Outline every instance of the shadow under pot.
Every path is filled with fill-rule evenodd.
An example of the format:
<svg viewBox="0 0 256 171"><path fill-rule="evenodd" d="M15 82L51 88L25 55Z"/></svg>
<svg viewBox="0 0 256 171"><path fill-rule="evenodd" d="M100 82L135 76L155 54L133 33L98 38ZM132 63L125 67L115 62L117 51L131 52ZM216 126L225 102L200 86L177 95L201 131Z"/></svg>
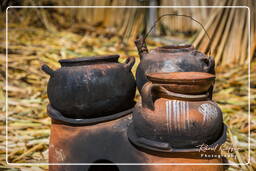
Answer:
<svg viewBox="0 0 256 171"><path fill-rule="evenodd" d="M119 55L110 55L108 56L98 56L68 59L58 60L62 67L55 71L54 71L46 65L41 66L43 71L50 75L50 78L48 83L47 92L50 103L54 109L58 110L62 114L67 117L74 118L90 118L113 114L132 108L135 104L134 99L136 87L135 81L132 72L131 74L131 69L135 61L134 57L128 57L127 61L123 64L118 62Z"/></svg>
<svg viewBox="0 0 256 171"><path fill-rule="evenodd" d="M142 102L136 104L133 113L133 119L130 130L129 138L137 145L151 149L170 152L175 151L187 151L198 148L197 146L205 144L211 145L216 144L220 145L225 142L226 137L226 133L221 110L215 102L209 99L209 94L207 89L210 88L214 81L215 77L214 75L206 73L194 72L181 72L179 73L159 73L149 74L148 78L151 82L146 83L143 87L142 92Z"/></svg>
<svg viewBox="0 0 256 171"><path fill-rule="evenodd" d="M145 40L143 36L135 41L138 51L140 58L140 63L138 66L136 73L136 82L140 93L143 86L148 80L146 74L161 72L204 72L208 73L215 74L214 67L214 59L211 57L209 57L202 53L196 50L192 45L188 44L183 44L166 46L158 47L149 51L148 51Z"/></svg>

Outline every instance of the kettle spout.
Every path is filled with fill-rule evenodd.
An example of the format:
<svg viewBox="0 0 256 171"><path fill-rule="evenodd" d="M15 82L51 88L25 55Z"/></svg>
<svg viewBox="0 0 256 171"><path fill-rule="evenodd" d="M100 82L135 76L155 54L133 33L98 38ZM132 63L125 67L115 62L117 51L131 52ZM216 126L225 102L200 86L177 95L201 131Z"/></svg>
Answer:
<svg viewBox="0 0 256 171"><path fill-rule="evenodd" d="M140 36L139 38L135 40L135 44L138 50L139 55L140 57L140 59L142 59L144 54L148 53L148 51L145 40L143 36Z"/></svg>

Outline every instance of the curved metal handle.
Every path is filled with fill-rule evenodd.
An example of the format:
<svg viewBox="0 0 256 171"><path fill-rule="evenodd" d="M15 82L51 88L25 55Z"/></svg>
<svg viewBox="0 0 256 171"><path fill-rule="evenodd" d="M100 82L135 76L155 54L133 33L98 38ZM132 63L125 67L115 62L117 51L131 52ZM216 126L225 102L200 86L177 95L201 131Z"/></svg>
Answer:
<svg viewBox="0 0 256 171"><path fill-rule="evenodd" d="M126 61L124 65L126 69L127 68L130 72L132 68L135 63L135 57L131 56L129 56Z"/></svg>
<svg viewBox="0 0 256 171"><path fill-rule="evenodd" d="M48 65L44 64L45 65L42 65L41 69L47 74L51 76L52 78L54 75L54 73L55 71L51 69Z"/></svg>
<svg viewBox="0 0 256 171"><path fill-rule="evenodd" d="M207 36L207 39L208 37L210 43L212 42L210 37L204 26L199 21L195 19L191 16L180 14L165 14L161 16L154 22L154 23L146 34L142 40L142 42L145 42L146 39L156 25L163 17L168 16L177 16L189 18L199 24L202 28ZM209 54L211 54L211 49L209 49Z"/></svg>

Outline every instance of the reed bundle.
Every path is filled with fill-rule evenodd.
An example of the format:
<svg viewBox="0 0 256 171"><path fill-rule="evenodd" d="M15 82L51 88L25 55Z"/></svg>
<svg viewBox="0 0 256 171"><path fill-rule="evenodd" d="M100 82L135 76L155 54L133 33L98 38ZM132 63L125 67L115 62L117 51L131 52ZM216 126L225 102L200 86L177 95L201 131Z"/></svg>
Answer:
<svg viewBox="0 0 256 171"><path fill-rule="evenodd" d="M251 61L256 49L255 41L256 39L256 30L255 25L256 17L254 9L256 8L256 4L255 1L239 1L235 0L217 1L207 1L201 0L189 1L185 0L177 1L176 0L172 1L163 0L161 5L199 5L203 6L207 5L222 6L247 6L251 9L251 18L250 22L251 24L251 28L250 34L248 29L249 25L248 18L248 8L193 8L179 9L181 8L160 9L160 15L168 13L172 13L189 15L201 22L205 27L207 31L211 38L211 40L208 39L204 31L198 24L190 20L182 18L176 17L171 17L163 21L162 23L168 31L167 30L167 34L173 34L173 32L191 32L201 30L195 37L192 41L193 43L200 51L207 52L212 51L211 55L215 57L216 63L225 65L230 64L242 64ZM249 47L249 38L251 43L251 47ZM250 48L250 54L248 54L248 48Z"/></svg>
<svg viewBox="0 0 256 171"><path fill-rule="evenodd" d="M199 35L195 40L193 44L203 51L207 51L211 50L217 64L221 64L225 65L230 64L241 64L246 63L251 61L256 48L255 42L256 40L256 33L255 22L256 16L254 11L252 11L250 20L251 26L249 33L248 9L244 8L237 9L233 8L225 9L227 8L218 8L213 10L212 15L208 17L208 22L206 22L207 31L211 36L211 41L206 40L205 41L206 37L202 31ZM252 9L256 7L256 3L251 0L249 4L245 3L241 4L241 2L235 1L228 1L223 5L232 6L245 5L249 5ZM250 55L248 50L250 47ZM248 45L251 44L251 47Z"/></svg>

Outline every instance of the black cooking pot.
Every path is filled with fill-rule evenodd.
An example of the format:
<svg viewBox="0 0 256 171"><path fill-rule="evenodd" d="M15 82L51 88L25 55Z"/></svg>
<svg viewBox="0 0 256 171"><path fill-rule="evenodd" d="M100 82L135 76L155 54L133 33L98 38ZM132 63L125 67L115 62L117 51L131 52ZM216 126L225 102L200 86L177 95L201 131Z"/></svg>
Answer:
<svg viewBox="0 0 256 171"><path fill-rule="evenodd" d="M55 71L51 69L46 65L42 65L42 70L51 76L48 85L47 91L49 100L53 108L57 110L66 117L75 118L89 118L112 114L114 114L128 109L134 106L134 102L133 100L135 95L136 85L134 78L131 72L131 69L135 61L134 57L128 57L128 58L125 64L118 63L119 55L111 55L107 56L96 56L92 57L78 58L59 60L61 68Z"/></svg>

